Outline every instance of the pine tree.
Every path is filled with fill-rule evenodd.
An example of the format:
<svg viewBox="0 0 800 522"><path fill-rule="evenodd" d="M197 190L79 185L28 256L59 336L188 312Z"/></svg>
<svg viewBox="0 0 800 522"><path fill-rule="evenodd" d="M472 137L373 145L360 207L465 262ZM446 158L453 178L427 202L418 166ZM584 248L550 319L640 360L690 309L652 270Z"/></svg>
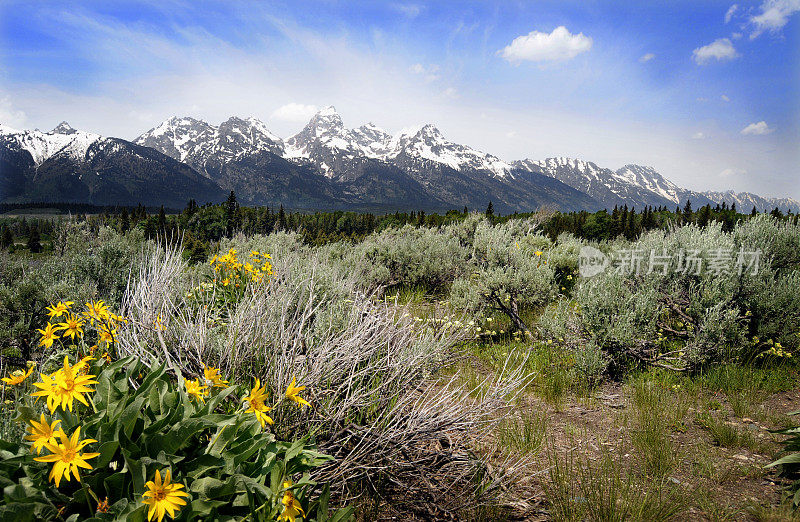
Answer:
<svg viewBox="0 0 800 522"><path fill-rule="evenodd" d="M232 236L237 224L236 222L237 214L239 207L234 191L231 191L225 205L225 224L228 237Z"/></svg>
<svg viewBox="0 0 800 522"><path fill-rule="evenodd" d="M166 233L166 218L164 206L162 205L160 208L157 220L157 233L162 235Z"/></svg>
<svg viewBox="0 0 800 522"><path fill-rule="evenodd" d="M28 235L27 246L30 252L35 253L40 253L42 250L42 246L40 242L40 235L38 226L34 225L30 227L30 230Z"/></svg>
<svg viewBox="0 0 800 522"><path fill-rule="evenodd" d="M278 229L284 231L288 229L286 215L283 205L281 204L279 209L278 218Z"/></svg>
<svg viewBox="0 0 800 522"><path fill-rule="evenodd" d="M614 206L611 217L611 228L610 232L611 238L617 238L621 233L623 228L622 226L621 217L619 209L617 205Z"/></svg>
<svg viewBox="0 0 800 522"><path fill-rule="evenodd" d="M636 213L633 206L628 214L628 220L626 226L625 234L628 239L633 240L637 236L636 217Z"/></svg>
<svg viewBox="0 0 800 522"><path fill-rule="evenodd" d="M0 234L0 248L6 249L12 246L14 242L13 234L9 226L3 226L2 231Z"/></svg>
<svg viewBox="0 0 800 522"><path fill-rule="evenodd" d="M486 216L488 217L492 217L494 214L493 204L492 201L489 201L486 211Z"/></svg>
<svg viewBox="0 0 800 522"><path fill-rule="evenodd" d="M755 206L755 204L753 207L750 215L752 216L756 216L758 212Z"/></svg>
<svg viewBox="0 0 800 522"><path fill-rule="evenodd" d="M700 227L706 227L710 221L711 211L710 204L706 204L708 205L703 206L700 211L698 215L698 222L697 222Z"/></svg>
<svg viewBox="0 0 800 522"><path fill-rule="evenodd" d="M122 209L120 220L120 232L123 233L127 232L130 228L130 218L126 207Z"/></svg>

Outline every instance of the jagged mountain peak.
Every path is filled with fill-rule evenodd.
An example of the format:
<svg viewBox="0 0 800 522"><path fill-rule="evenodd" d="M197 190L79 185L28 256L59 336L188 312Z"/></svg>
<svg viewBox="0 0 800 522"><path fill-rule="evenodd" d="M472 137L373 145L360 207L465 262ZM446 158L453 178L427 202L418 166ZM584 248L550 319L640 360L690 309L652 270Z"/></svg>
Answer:
<svg viewBox="0 0 800 522"><path fill-rule="evenodd" d="M338 113L333 105L331 105L326 107L319 110L316 114L316 116L323 117L339 117Z"/></svg>
<svg viewBox="0 0 800 522"><path fill-rule="evenodd" d="M510 175L514 167L493 155L479 151L467 146L448 141L435 125L428 123L422 125L401 130L392 140L390 158L405 158L409 160L417 160L430 161L443 164L456 170L469 170L489 172L491 176L503 178Z"/></svg>
<svg viewBox="0 0 800 522"><path fill-rule="evenodd" d="M9 126L1 123L0 123L0 135L6 135L17 134L21 132L23 132Z"/></svg>
<svg viewBox="0 0 800 522"><path fill-rule="evenodd" d="M311 119L301 133L307 133L317 137L321 137L327 134L333 134L338 133L344 130L344 125L340 116L333 106L329 106L317 112Z"/></svg>
<svg viewBox="0 0 800 522"><path fill-rule="evenodd" d="M259 138L265 138L277 143L283 141L279 137L271 132L268 128L265 123L258 119L253 117L241 118L236 116L232 116L220 124L218 128L219 132L236 132L250 136L253 142L257 142Z"/></svg>
<svg viewBox="0 0 800 522"><path fill-rule="evenodd" d="M70 126L68 122L63 121L50 131L50 133L55 134L62 134L66 135L73 134L77 132L77 130Z"/></svg>
<svg viewBox="0 0 800 522"><path fill-rule="evenodd" d="M87 154L91 145L102 139L100 135L73 129L65 121L49 132L43 132L37 129L32 131L31 130L17 131L8 127L1 127L0 132L14 148L28 151L33 159L35 165L38 166L55 155L61 155L79 162L84 162L87 158Z"/></svg>

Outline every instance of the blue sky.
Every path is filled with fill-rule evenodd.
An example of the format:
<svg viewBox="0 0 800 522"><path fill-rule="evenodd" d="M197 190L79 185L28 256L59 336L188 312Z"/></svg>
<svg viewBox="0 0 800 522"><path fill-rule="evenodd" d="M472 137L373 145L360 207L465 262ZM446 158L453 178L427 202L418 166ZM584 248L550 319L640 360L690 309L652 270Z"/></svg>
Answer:
<svg viewBox="0 0 800 522"><path fill-rule="evenodd" d="M334 104L348 127L371 121L391 132L427 121L436 124L448 138L511 159L571 155L616 169L626 163L650 164L675 182L693 189L746 190L768 195L800 195L800 0L629 2L616 1L348 2L331 0L318 2L4 2L0 5L0 122L14 127L50 129L63 119L79 128L130 139L172 115L192 115L216 124L231 115L259 117L284 138L300 129L316 108Z"/></svg>

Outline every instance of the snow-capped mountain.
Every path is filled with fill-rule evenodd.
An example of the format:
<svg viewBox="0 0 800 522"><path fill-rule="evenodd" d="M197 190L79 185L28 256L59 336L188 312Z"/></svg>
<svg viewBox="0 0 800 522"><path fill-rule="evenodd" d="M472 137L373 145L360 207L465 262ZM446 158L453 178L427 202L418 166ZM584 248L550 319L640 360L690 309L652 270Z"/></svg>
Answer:
<svg viewBox="0 0 800 522"><path fill-rule="evenodd" d="M671 205L673 201L661 192L655 192L650 187L658 187L657 180L651 180L645 176L645 169L628 166L615 172L610 169L601 167L592 162L572 158L558 157L538 161L527 159L512 163L516 168L533 172L539 172L562 182L589 195L600 202L606 207L623 206L634 207ZM663 184L659 188L666 192Z"/></svg>
<svg viewBox="0 0 800 522"><path fill-rule="evenodd" d="M32 131L19 131L0 125L0 200L4 202L72 202L128 205L143 204L182 207L190 197L203 201L217 201L225 197L221 189L186 165L150 148L139 146L127 141L73 129L69 124L63 122L50 132Z"/></svg>
<svg viewBox="0 0 800 522"><path fill-rule="evenodd" d="M635 185L650 191L672 201L675 205L683 205L689 200L695 208L709 204L715 203L702 193L685 189L680 187L671 181L665 178L652 167L628 164L614 172L621 181Z"/></svg>
<svg viewBox="0 0 800 522"><path fill-rule="evenodd" d="M299 164L311 165L328 178L339 179L348 178L349 171L364 158L380 158L383 147L381 142L370 141L368 133L381 140L385 133L377 127L370 132L366 130L358 133L346 129L340 116L332 106L319 111L300 132L286 139L284 157Z"/></svg>
<svg viewBox="0 0 800 522"><path fill-rule="evenodd" d="M370 122L355 129L350 130L350 137L361 149L369 157L381 159L385 159L391 151L392 135L374 124Z"/></svg>
<svg viewBox="0 0 800 522"><path fill-rule="evenodd" d="M268 130L264 123L254 118L244 118L232 117L215 127L203 121L188 117L173 117L133 140L137 144L153 148L171 157L189 165L208 177L213 179L218 176L221 166L249 155L266 151L282 156L284 152L283 141Z"/></svg>
<svg viewBox="0 0 800 522"><path fill-rule="evenodd" d="M726 203L729 206L735 204L738 211L743 213L747 213L754 208L759 212L769 212L776 208L784 212L790 211L794 213L800 213L800 201L790 198L763 197L747 192L735 192L730 190L725 192L706 191L701 194L718 204Z"/></svg>
<svg viewBox="0 0 800 522"><path fill-rule="evenodd" d="M290 160L312 164L329 178L349 178L348 170L362 158L381 160L393 164L401 164L406 169L414 162L426 162L439 163L456 170L475 170L487 172L500 178L509 176L514 167L495 156L475 150L467 146L447 141L436 127L429 124L403 130L393 136L371 122L356 129L347 129L333 106L320 110L300 132L286 140L285 157Z"/></svg>
<svg viewBox="0 0 800 522"><path fill-rule="evenodd" d="M682 194L684 190L658 173L653 167L628 164L615 171L615 177L623 182L643 188L661 196L677 204L682 202Z"/></svg>
<svg viewBox="0 0 800 522"><path fill-rule="evenodd" d="M436 127L429 123L420 127L403 130L392 139L386 159L390 161L397 161L407 164L411 161L418 160L440 163L458 171L470 170L488 173L492 176L500 178L513 177L513 166L493 155L475 150L470 147L448 141Z"/></svg>
<svg viewBox="0 0 800 522"><path fill-rule="evenodd" d="M28 131L20 131L4 126L0 127L0 138L8 146L14 147L29 152L36 166L40 165L45 161L57 155L63 155L75 161L82 162L87 160L87 153L92 145L101 139L100 135L73 129L67 122L63 121L50 132L43 132L38 130Z"/></svg>
<svg viewBox="0 0 800 522"><path fill-rule="evenodd" d="M189 198L213 202L232 189L243 203L305 209L345 209L378 211L413 208L438 211L456 208L484 208L491 201L498 212L528 211L538 208L595 210L625 205L639 209L645 206L675 208L690 200L694 208L723 201L734 203L743 211L751 207L800 211L800 203L787 198L764 198L748 193L700 193L681 188L650 167L629 164L615 171L581 159L565 157L508 162L491 154L447 140L433 124L406 129L394 135L371 123L349 130L333 106L317 112L301 131L285 140L274 134L259 119L232 117L216 126L191 117L172 117L130 142L77 130L63 122L49 132L16 130L0 124L0 201L76 201L121 204L162 204L181 207Z"/></svg>

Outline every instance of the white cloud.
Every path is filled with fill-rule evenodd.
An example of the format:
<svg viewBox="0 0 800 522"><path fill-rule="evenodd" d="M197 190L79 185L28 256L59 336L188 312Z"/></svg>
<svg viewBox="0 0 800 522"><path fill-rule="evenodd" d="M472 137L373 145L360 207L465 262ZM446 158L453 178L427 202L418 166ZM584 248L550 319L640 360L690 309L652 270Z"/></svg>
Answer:
<svg viewBox="0 0 800 522"><path fill-rule="evenodd" d="M15 109L9 97L8 96L0 98L0 125L6 125L12 127L24 127L27 122L27 117L25 112L21 110Z"/></svg>
<svg viewBox="0 0 800 522"><path fill-rule="evenodd" d="M692 56L695 62L700 65L704 65L713 59L720 61L732 60L739 56L736 51L730 39L726 38L720 38L707 45L694 49Z"/></svg>
<svg viewBox="0 0 800 522"><path fill-rule="evenodd" d="M446 97L450 98L454 98L453 99L458 97L458 93L456 89L452 87L448 87L448 88L444 90L442 94Z"/></svg>
<svg viewBox="0 0 800 522"><path fill-rule="evenodd" d="M586 36L582 33L572 35L565 26L559 26L550 33L534 31L516 38L508 46L497 52L509 62L515 64L525 61L539 62L544 61L560 61L572 59L579 54L589 51L592 46L592 38Z"/></svg>
<svg viewBox="0 0 800 522"><path fill-rule="evenodd" d="M723 94L721 96L721 100L725 102L729 102L730 100L730 99L727 95Z"/></svg>
<svg viewBox="0 0 800 522"><path fill-rule="evenodd" d="M284 105L272 112L271 118L292 122L304 122L310 119L319 110L317 106L297 103L292 102Z"/></svg>
<svg viewBox="0 0 800 522"><path fill-rule="evenodd" d="M639 58L639 62L644 63L649 61L655 58L656 55L652 53L646 53L646 54Z"/></svg>
<svg viewBox="0 0 800 522"><path fill-rule="evenodd" d="M412 73L423 76L426 82L431 82L437 80L439 77L439 65L433 64L426 66L420 63L416 63L409 68Z"/></svg>
<svg viewBox="0 0 800 522"><path fill-rule="evenodd" d="M418 16L422 10L422 6L417 4L404 3L400 4L394 4L392 7L403 15L408 18L414 18Z"/></svg>
<svg viewBox="0 0 800 522"><path fill-rule="evenodd" d="M513 130L505 133L505 136L510 139L516 138L517 132Z"/></svg>
<svg viewBox="0 0 800 522"><path fill-rule="evenodd" d="M692 135L692 139L698 140L702 140L708 138L708 137L705 133L701 132L697 132Z"/></svg>
<svg viewBox="0 0 800 522"><path fill-rule="evenodd" d="M741 32L734 32L732 33L731 34L731 39L736 40L740 39L743 35Z"/></svg>
<svg viewBox="0 0 800 522"><path fill-rule="evenodd" d="M743 129L739 132L743 135L764 135L772 133L776 129L769 127L766 122L762 120L756 123L752 123L748 125Z"/></svg>
<svg viewBox="0 0 800 522"><path fill-rule="evenodd" d="M751 34L749 38L754 39L767 30L777 32L785 26L788 22L789 17L800 10L800 0L765 0L760 7L760 14L750 17L750 22L755 26L754 30Z"/></svg>
<svg viewBox="0 0 800 522"><path fill-rule="evenodd" d="M733 4L727 11L725 15L724 20L726 24L729 23L732 18L736 12L738 8L738 4Z"/></svg>
<svg viewBox="0 0 800 522"><path fill-rule="evenodd" d="M726 178L734 176L741 176L747 174L747 170L741 169L726 168L719 173L719 177Z"/></svg>

